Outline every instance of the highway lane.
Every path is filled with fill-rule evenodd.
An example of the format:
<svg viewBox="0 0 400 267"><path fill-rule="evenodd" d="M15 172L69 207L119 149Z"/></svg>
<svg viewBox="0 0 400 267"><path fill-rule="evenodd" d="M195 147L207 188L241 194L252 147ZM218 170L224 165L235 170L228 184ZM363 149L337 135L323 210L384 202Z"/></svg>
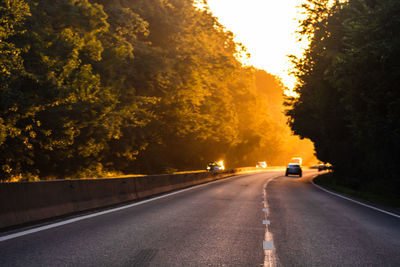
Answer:
<svg viewBox="0 0 400 267"><path fill-rule="evenodd" d="M268 196L270 208L269 218L271 222L270 230L273 234L278 260L278 266L400 266L400 219L371 209L327 193L313 186L307 177L300 179L282 177L272 181L268 186Z"/></svg>
<svg viewBox="0 0 400 267"><path fill-rule="evenodd" d="M263 249L266 227L262 223L266 218L271 221L268 227L273 236L275 263L279 266L400 266L400 220L328 194L310 184L308 177L316 172L304 171L306 178L283 177L283 171L270 172L244 175L216 182L125 209L9 240L0 242L0 266L263 266L265 258ZM265 191L269 209L266 215L263 211L264 185L269 182Z"/></svg>
<svg viewBox="0 0 400 267"><path fill-rule="evenodd" d="M264 260L263 241L266 227L262 224L263 216L262 189L266 181L281 174L276 172L268 172L250 175L245 175L217 182L130 208L13 239L0 242L0 250L1 266L261 266Z"/></svg>

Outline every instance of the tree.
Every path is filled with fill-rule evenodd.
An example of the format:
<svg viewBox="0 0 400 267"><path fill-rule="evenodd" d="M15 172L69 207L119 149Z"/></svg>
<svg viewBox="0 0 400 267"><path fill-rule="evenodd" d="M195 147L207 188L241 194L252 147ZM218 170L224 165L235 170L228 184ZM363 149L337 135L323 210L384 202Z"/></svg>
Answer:
<svg viewBox="0 0 400 267"><path fill-rule="evenodd" d="M8 116L9 113L16 113L18 110L18 106L14 104L14 99L20 97L20 92L13 92L13 85L18 84L20 79L26 75L23 65L23 59L21 55L23 51L23 47L19 47L14 44L12 39L22 35L25 31L23 26L26 18L31 15L29 7L25 1L0 1L0 91L1 97L0 103L1 107L0 126L0 151L1 155L0 162L1 167L0 172L2 177L8 177L13 174L20 172L21 167L19 162L29 163L29 157L24 153L28 149L29 145L23 143L24 139L21 129L17 125L18 118L14 116ZM20 147L12 147L11 144L6 143L8 139L21 140Z"/></svg>
<svg viewBox="0 0 400 267"><path fill-rule="evenodd" d="M254 164L262 158L276 158L275 152L282 152L281 121L270 119L280 117L277 101L281 101L282 85L277 78L250 67L243 66L238 55L245 53L245 48L234 41L234 35L220 24L207 7L198 8L192 0L109 0L105 1L85 0L1 1L0 41L1 90L0 123L0 177L7 180L13 177L71 177L100 176L107 172L142 173L154 173L203 168L209 160L225 159L230 167ZM266 81L272 85L261 85Z"/></svg>
<svg viewBox="0 0 400 267"><path fill-rule="evenodd" d="M375 1L354 0L347 2L336 1L331 7L326 1L313 0L304 5L309 17L301 23L301 33L311 40L310 45L304 53L303 58L295 58L296 74L299 81L296 91L300 98L287 99L287 103L290 107L288 112L290 124L295 133L311 139L315 143L318 159L334 164L336 173L344 177L340 182L355 188L372 188L377 191L377 185L381 186L381 180L385 178L385 184L390 184L391 190L398 190L399 183L394 171L396 167L398 142L398 104L399 98L397 86L398 76L397 64L399 35L396 30L399 22L397 14L399 3L391 0Z"/></svg>

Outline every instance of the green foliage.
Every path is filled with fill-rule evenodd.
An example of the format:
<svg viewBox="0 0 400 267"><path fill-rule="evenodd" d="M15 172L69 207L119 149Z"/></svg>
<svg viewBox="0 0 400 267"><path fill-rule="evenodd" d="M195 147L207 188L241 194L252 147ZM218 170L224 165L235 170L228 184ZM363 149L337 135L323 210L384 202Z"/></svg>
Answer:
<svg viewBox="0 0 400 267"><path fill-rule="evenodd" d="M302 34L310 39L311 43L303 58L295 58L296 74L299 81L296 91L301 97L294 99L288 99L287 103L290 107L288 112L290 124L295 133L311 139L315 144L318 157L323 161L332 163L339 174L347 173L346 178L343 182L356 188L378 181L384 181L399 193L399 181L395 173L398 163L400 119L399 100L399 49L400 35L398 31L400 20L400 2L391 0L377 1L355 0L343 3L337 1L330 7L326 1L313 0L304 6L309 17L302 22Z"/></svg>
<svg viewBox="0 0 400 267"><path fill-rule="evenodd" d="M97 175L108 172L140 172L145 173L204 168L208 161L224 159L230 167L251 165L260 160L272 161L276 152L281 152L284 141L280 104L284 87L277 78L262 71L242 66L237 57L246 50L233 40L233 34L225 29L208 10L195 7L193 0L110 0L106 1L86 0L2 0L0 6L0 95L0 177L7 180L13 177L76 177Z"/></svg>

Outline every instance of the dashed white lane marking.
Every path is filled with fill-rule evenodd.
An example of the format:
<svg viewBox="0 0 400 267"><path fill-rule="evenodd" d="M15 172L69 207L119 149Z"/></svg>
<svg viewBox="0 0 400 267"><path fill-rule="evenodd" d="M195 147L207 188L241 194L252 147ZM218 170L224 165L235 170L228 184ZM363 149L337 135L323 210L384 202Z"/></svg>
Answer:
<svg viewBox="0 0 400 267"><path fill-rule="evenodd" d="M273 242L271 241L263 241L263 249L266 250L273 250L274 248Z"/></svg>
<svg viewBox="0 0 400 267"><path fill-rule="evenodd" d="M276 266L277 258L275 251L273 240L273 236L271 232L269 230L270 222L267 218L269 210L269 206L267 198L267 194L266 190L269 183L271 181L279 176L270 179L264 184L263 189L263 197L264 201L262 202L264 207L263 206L264 218L263 223L265 226L265 234L263 243L264 257L264 261L263 266L266 267L274 267Z"/></svg>
<svg viewBox="0 0 400 267"><path fill-rule="evenodd" d="M386 214L400 219L400 215L395 214L381 209L377 208L361 202L355 200L344 196L326 189L316 184L315 184L313 180L311 180L312 184L318 188L326 192L336 196L347 200L369 208Z"/></svg>
<svg viewBox="0 0 400 267"><path fill-rule="evenodd" d="M181 193L187 191L206 186L212 184L222 182L227 180L225 179L220 179L215 181L187 188L177 191L156 197L138 202L115 208L78 217L66 220L59 222L46 225L15 233L2 236L0 236L0 242L12 239L34 233L61 226L72 223L82 220L91 218L110 213L129 208L140 205L160 199L164 198ZM243 175L239 175L235 177L239 177Z"/></svg>

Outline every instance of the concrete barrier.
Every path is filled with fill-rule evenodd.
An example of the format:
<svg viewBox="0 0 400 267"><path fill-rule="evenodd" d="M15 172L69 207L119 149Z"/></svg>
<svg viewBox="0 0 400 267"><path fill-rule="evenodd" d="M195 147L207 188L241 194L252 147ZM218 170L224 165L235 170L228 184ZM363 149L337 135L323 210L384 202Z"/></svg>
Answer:
<svg viewBox="0 0 400 267"><path fill-rule="evenodd" d="M133 179L89 179L87 180L65 180L11 183L0 183L0 228L41 220L81 211L88 210L111 205L133 200L137 199L135 184Z"/></svg>
<svg viewBox="0 0 400 267"><path fill-rule="evenodd" d="M231 175L236 172L233 170L226 170L228 171L214 172L206 172L182 174L162 175L149 176L137 177L135 180L137 188L137 193L139 198L147 197L158 194L180 189L224 178Z"/></svg>
<svg viewBox="0 0 400 267"><path fill-rule="evenodd" d="M51 218L108 206L151 196L204 183L230 176L236 173L240 174L244 171L249 171L242 168L237 169L217 172L204 172L183 174L165 175L153 175L137 177L102 179L64 180L10 183L0 183L0 229L3 228L34 222Z"/></svg>
<svg viewBox="0 0 400 267"><path fill-rule="evenodd" d="M152 196L228 177L237 174L265 171L265 169L250 167L243 167L230 170L214 172L202 172L144 176L119 178L103 179L64 180L29 182L7 183L0 183L0 229L43 220L98 208L109 206Z"/></svg>

